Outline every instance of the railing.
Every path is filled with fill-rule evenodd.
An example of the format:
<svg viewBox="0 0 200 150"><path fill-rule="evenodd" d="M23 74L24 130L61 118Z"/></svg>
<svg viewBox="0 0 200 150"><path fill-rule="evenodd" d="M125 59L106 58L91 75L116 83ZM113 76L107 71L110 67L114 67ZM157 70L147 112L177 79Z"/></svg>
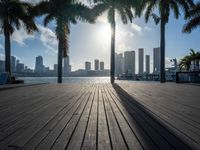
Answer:
<svg viewBox="0 0 200 150"><path fill-rule="evenodd" d="M200 83L200 71L190 71L188 72L176 72L176 83Z"/></svg>

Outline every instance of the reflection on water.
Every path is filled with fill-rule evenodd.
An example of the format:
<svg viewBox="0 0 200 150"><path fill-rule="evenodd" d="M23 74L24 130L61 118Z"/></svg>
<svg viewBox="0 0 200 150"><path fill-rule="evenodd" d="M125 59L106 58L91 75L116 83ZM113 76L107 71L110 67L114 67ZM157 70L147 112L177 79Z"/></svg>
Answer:
<svg viewBox="0 0 200 150"><path fill-rule="evenodd" d="M63 83L109 83L110 81L110 77L63 77ZM27 83L57 83L57 78L55 77L19 77L18 79L24 80L26 84Z"/></svg>
<svg viewBox="0 0 200 150"><path fill-rule="evenodd" d="M63 83L110 83L110 77L63 77ZM57 77L19 77L18 79L24 80L26 84L27 83L29 84L31 83L35 84L36 83L57 83ZM141 81L125 80L115 80L116 83L135 83L142 82L146 83L148 82L155 83L159 83L155 81Z"/></svg>

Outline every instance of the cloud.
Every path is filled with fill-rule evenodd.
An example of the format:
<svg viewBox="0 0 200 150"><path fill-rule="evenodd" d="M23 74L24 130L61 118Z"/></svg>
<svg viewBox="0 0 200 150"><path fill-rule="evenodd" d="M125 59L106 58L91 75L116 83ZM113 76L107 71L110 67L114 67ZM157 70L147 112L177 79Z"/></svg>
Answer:
<svg viewBox="0 0 200 150"><path fill-rule="evenodd" d="M43 1L41 0L19 0L23 2L24 2L37 3Z"/></svg>
<svg viewBox="0 0 200 150"><path fill-rule="evenodd" d="M100 16L97 18L97 22L102 23L108 23L107 16L107 12L104 13Z"/></svg>
<svg viewBox="0 0 200 150"><path fill-rule="evenodd" d="M119 53L123 53L123 52L131 50L131 47L124 43L119 43L121 44L117 44L116 48L116 52Z"/></svg>
<svg viewBox="0 0 200 150"><path fill-rule="evenodd" d="M0 44L0 49L4 49L3 45Z"/></svg>
<svg viewBox="0 0 200 150"><path fill-rule="evenodd" d="M30 39L34 39L35 37L35 33L31 34L27 34L26 30L23 28L18 29L20 30L14 30L16 31L12 34L11 39L13 41L14 41L23 46L26 45L25 42L26 40Z"/></svg>
<svg viewBox="0 0 200 150"><path fill-rule="evenodd" d="M146 31L152 31L152 28L151 28L147 26L145 26L144 29Z"/></svg>
<svg viewBox="0 0 200 150"><path fill-rule="evenodd" d="M57 38L54 32L50 29L46 27L39 25L38 24L39 34L40 32L39 38L40 40L47 49L46 53L55 53L53 54L57 53L57 48L56 48L58 44Z"/></svg>
<svg viewBox="0 0 200 150"><path fill-rule="evenodd" d="M1 53L0 54L0 60L5 60L5 55Z"/></svg>
<svg viewBox="0 0 200 150"><path fill-rule="evenodd" d="M142 31L142 27L136 24L131 24L131 28L139 33L143 32Z"/></svg>

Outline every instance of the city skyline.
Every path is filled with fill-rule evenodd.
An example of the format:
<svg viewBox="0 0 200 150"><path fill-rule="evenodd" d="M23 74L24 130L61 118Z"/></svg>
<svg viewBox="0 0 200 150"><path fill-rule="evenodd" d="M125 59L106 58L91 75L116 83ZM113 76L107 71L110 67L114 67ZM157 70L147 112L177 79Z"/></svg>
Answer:
<svg viewBox="0 0 200 150"><path fill-rule="evenodd" d="M160 51L160 48L153 48L153 55L148 54L142 47L137 50L141 52L137 54L139 55L137 57L136 55L136 51L132 50L133 51L126 51L123 53L116 53L115 56L116 65L115 66L115 73L116 75L128 72L128 73L135 74L141 74L146 73L146 69L148 65L149 73L158 73L159 71L160 70L156 71L157 66L159 70ZM26 64L22 62L18 62L17 64L17 61L21 61L14 56L11 56L11 69L13 73L13 69L17 72L15 66L15 70L13 67L13 63L16 67L17 65L18 64L23 65L23 67L26 71L25 72L45 73L53 70L57 70L57 64L53 64L53 66L48 66L44 64L44 61L43 56L36 56L34 64L36 65L32 68L31 68ZM66 73L75 72L81 70L92 71L105 70L109 70L109 68L105 68L105 62L101 60L97 59L93 59L93 61L85 61L83 64L84 68L78 68L75 70L70 69L74 66L70 65L70 59L68 55L67 57L63 58L63 70L66 75ZM166 67L172 67L173 65L172 59L167 58L166 63ZM137 70L136 71L137 65L141 67L141 71ZM145 64L148 62L150 64ZM120 71L118 69L122 68ZM12 60L15 60L14 63ZM146 57L149 56L148 58ZM140 59L141 56L141 61Z"/></svg>
<svg viewBox="0 0 200 150"><path fill-rule="evenodd" d="M84 63L86 60L91 61L97 57L105 62L105 68L109 69L110 65L110 36L106 36L109 31L110 33L110 27L108 23L105 14L98 19L96 24L78 23L76 26L72 25L71 27L70 42L70 51L69 55L71 59L72 70L76 70L79 68L84 68ZM39 55L43 56L45 65L51 66L50 70L53 68L53 64L57 63L57 40L55 34L55 22L51 23L47 28L42 26L43 17L39 17L35 19L39 29L39 32L32 35L27 35L24 29L19 29L21 30L15 32L12 37L12 55L16 56L20 61L25 63L33 69L34 67L34 58ZM122 24L118 15L117 17L117 23L116 52L119 53L127 51L135 50L137 57L138 53L137 48L143 47L146 50L147 54L153 55L153 48L159 46L159 27L155 25L152 18L148 24L145 24L143 17L134 19L134 23L126 25ZM175 20L171 15L169 22L166 27L166 42L166 57L170 59L171 58L176 58L180 59L188 53L190 48L192 48L196 50L200 50L200 47L198 43L198 39L200 31L199 28L195 30L190 34L181 34L182 27L185 22L182 16L179 20ZM4 53L4 38L2 34L0 36L0 57L3 57ZM138 64L136 64L136 73L138 70ZM152 57L150 61L152 62ZM84 36L87 35L87 38Z"/></svg>

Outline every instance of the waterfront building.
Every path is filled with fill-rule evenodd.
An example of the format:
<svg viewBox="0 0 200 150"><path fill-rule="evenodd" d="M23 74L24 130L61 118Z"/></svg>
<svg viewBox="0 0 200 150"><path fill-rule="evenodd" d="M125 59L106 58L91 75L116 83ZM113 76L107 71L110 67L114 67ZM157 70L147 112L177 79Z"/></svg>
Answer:
<svg viewBox="0 0 200 150"><path fill-rule="evenodd" d="M135 73L135 51L128 51L124 52L124 73L136 74Z"/></svg>
<svg viewBox="0 0 200 150"><path fill-rule="evenodd" d="M91 69L91 62L86 61L85 64L85 69L86 71L90 71Z"/></svg>
<svg viewBox="0 0 200 150"><path fill-rule="evenodd" d="M119 54L115 53L115 74L116 76L121 75L123 74L124 62L123 54L121 53Z"/></svg>
<svg viewBox="0 0 200 150"><path fill-rule="evenodd" d="M0 61L0 72L4 72L5 70L5 61L1 60Z"/></svg>
<svg viewBox="0 0 200 150"><path fill-rule="evenodd" d="M69 74L71 71L71 67L69 63L69 56L68 56L64 58L64 69L63 70L65 74Z"/></svg>
<svg viewBox="0 0 200 150"><path fill-rule="evenodd" d="M43 58L42 56L38 56L37 58L36 56L35 68L35 72L38 73L43 73L44 71Z"/></svg>
<svg viewBox="0 0 200 150"><path fill-rule="evenodd" d="M150 55L146 55L146 74L150 74Z"/></svg>
<svg viewBox="0 0 200 150"><path fill-rule="evenodd" d="M16 70L17 73L21 73L25 71L24 70L25 68L23 63L17 63Z"/></svg>
<svg viewBox="0 0 200 150"><path fill-rule="evenodd" d="M58 65L56 64L54 64L54 72L57 73L58 67Z"/></svg>
<svg viewBox="0 0 200 150"><path fill-rule="evenodd" d="M95 62L94 65L95 70L99 70L99 60L97 59L93 61Z"/></svg>
<svg viewBox="0 0 200 150"><path fill-rule="evenodd" d="M20 61L18 60L16 60L16 65L20 63Z"/></svg>
<svg viewBox="0 0 200 150"><path fill-rule="evenodd" d="M100 70L104 70L104 62L100 62Z"/></svg>
<svg viewBox="0 0 200 150"><path fill-rule="evenodd" d="M159 73L160 71L160 48L154 48L153 53L153 73Z"/></svg>
<svg viewBox="0 0 200 150"><path fill-rule="evenodd" d="M11 57L11 71L12 73L16 72L16 57L12 56Z"/></svg>
<svg viewBox="0 0 200 150"><path fill-rule="evenodd" d="M138 52L139 51L138 53L139 57L138 61L139 59L139 68L137 69L139 69L138 73L141 74L143 74L144 68L144 49L143 48L139 48Z"/></svg>

